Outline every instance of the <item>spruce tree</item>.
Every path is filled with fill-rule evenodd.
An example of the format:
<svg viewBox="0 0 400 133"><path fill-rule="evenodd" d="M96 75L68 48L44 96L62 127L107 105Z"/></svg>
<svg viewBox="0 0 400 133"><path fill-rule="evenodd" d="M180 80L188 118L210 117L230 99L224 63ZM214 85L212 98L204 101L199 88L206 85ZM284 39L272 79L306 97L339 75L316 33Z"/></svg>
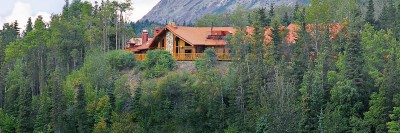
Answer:
<svg viewBox="0 0 400 133"><path fill-rule="evenodd" d="M83 85L76 85L75 88L77 92L77 94L75 102L75 106L76 114L75 112L76 122L77 131L80 133L86 133L90 131L88 131L87 120L86 104L85 93L85 89L81 86Z"/></svg>
<svg viewBox="0 0 400 133"><path fill-rule="evenodd" d="M280 35L280 24L277 20L273 20L272 27L272 32L273 46L271 52L272 56L273 56L275 61L277 62L275 63L279 63L281 58L282 37Z"/></svg>
<svg viewBox="0 0 400 133"><path fill-rule="evenodd" d="M271 24L275 16L274 4L272 4L271 3L270 8L268 15L269 15L265 22L266 22L267 27L268 26L271 26Z"/></svg>
<svg viewBox="0 0 400 133"><path fill-rule="evenodd" d="M64 97L62 89L60 85L61 85L61 74L60 69L57 65L55 69L55 70L50 76L49 85L52 89L51 97L52 99L51 120L52 130L53 128L54 132L59 133L62 131L63 127L63 120L64 114L62 113L65 109L64 104Z"/></svg>
<svg viewBox="0 0 400 133"><path fill-rule="evenodd" d="M14 23L13 22L13 27L15 31L17 34L18 36L20 32L20 30L19 26L18 28L19 24L16 19Z"/></svg>
<svg viewBox="0 0 400 133"><path fill-rule="evenodd" d="M367 10L365 18L365 22L366 22L373 26L375 25L375 20L374 18L375 14L374 16L375 12L374 4L373 0L369 0L368 3Z"/></svg>
<svg viewBox="0 0 400 133"><path fill-rule="evenodd" d="M33 131L33 127L32 108L32 90L27 84L28 79L24 78L26 76L22 76L20 81L19 84L20 89L19 104L19 116L18 114L19 123L18 132L23 133L28 133Z"/></svg>
<svg viewBox="0 0 400 133"><path fill-rule="evenodd" d="M287 26L291 23L290 20L290 19L287 12L286 11L282 19L282 25L286 27Z"/></svg>
<svg viewBox="0 0 400 133"><path fill-rule="evenodd" d="M299 4L296 2L293 13L292 17L293 15L293 21L295 21L299 19L299 15L298 17L299 11L300 11Z"/></svg>
<svg viewBox="0 0 400 133"><path fill-rule="evenodd" d="M33 30L33 26L32 22L31 17L29 17L26 28L26 33L28 33L32 31Z"/></svg>

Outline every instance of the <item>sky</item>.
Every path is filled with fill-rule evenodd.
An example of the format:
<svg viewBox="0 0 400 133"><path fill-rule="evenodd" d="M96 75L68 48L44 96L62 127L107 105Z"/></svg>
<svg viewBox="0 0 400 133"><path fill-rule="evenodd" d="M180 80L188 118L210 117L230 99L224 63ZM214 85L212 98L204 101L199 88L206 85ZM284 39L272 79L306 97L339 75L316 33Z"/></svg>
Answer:
<svg viewBox="0 0 400 133"><path fill-rule="evenodd" d="M59 14L62 10L66 0L0 0L0 29L2 29L4 23L11 23L17 20L20 26L24 30L29 17L32 17L32 20L35 20L39 15L43 16L45 22L49 22L51 14ZM150 11L160 0L131 0L133 3L133 10L131 14L130 12L129 19L131 21L136 21L143 17L146 13ZM97 0L84 0L93 3ZM119 1L125 1L123 0L116 0ZM98 0L99 2L102 0Z"/></svg>

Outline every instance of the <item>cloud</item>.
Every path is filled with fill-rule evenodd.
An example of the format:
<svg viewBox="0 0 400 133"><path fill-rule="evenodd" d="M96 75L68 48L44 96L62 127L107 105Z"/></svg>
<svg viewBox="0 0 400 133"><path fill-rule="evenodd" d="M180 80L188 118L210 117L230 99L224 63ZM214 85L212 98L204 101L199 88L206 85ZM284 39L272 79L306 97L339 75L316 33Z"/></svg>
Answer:
<svg viewBox="0 0 400 133"><path fill-rule="evenodd" d="M28 19L31 15L32 14L31 10L32 10L30 5L26 3L20 2L16 2L10 15L5 18L5 21L9 23L11 23L15 21L16 19L19 24L20 28L24 27L26 26L21 26L25 23L26 23Z"/></svg>
<svg viewBox="0 0 400 133"><path fill-rule="evenodd" d="M133 4L132 7L133 9L134 10L128 13L127 14L127 15L130 21L136 21L140 19L150 11L160 0L131 0ZM100 0L84 0L91 2L93 5L95 2L96 1L102 1ZM113 1L125 2L127 0L110 0ZM100 2L99 3L100 5Z"/></svg>
<svg viewBox="0 0 400 133"><path fill-rule="evenodd" d="M4 18L0 17L0 24L7 23L12 23L16 21L19 23L19 28L21 28L21 32L25 30L28 19L31 17L32 20L34 24L34 21L38 18L36 17L41 16L43 17L43 21L48 23L49 21L50 23L51 15L51 14L47 12L42 11L38 11L38 12L34 14L32 11L31 5L27 3L23 2L16 2L13 7L10 15L9 15ZM1 28L2 30L2 25Z"/></svg>
<svg viewBox="0 0 400 133"><path fill-rule="evenodd" d="M150 11L160 0L137 0L133 3L134 9L133 13L135 14L135 13L139 15L136 15L132 16L132 19L136 21L140 19Z"/></svg>
<svg viewBox="0 0 400 133"><path fill-rule="evenodd" d="M4 18L0 16L0 24L6 23L5 22L5 19ZM2 25L0 27L0 29L2 29Z"/></svg>
<svg viewBox="0 0 400 133"><path fill-rule="evenodd" d="M38 15L43 15L45 22L50 22L50 14L57 14L61 12L65 2L64 0L0 0L0 29L2 29L4 23L11 23L17 20L21 29L25 31L25 26L29 17L32 17L32 20L35 20ZM131 0L133 4L133 9L135 9L126 15L129 17L125 17L130 21L136 21L140 19L157 4L161 0ZM101 0L84 0L90 2L94 4L95 1L101 2ZM123 2L127 0L115 0Z"/></svg>

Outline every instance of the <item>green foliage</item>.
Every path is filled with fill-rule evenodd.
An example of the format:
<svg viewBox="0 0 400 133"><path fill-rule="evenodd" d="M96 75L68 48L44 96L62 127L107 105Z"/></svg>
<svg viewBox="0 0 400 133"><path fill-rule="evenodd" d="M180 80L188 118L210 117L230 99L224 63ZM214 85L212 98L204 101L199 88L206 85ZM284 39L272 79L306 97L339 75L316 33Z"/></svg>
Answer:
<svg viewBox="0 0 400 133"><path fill-rule="evenodd" d="M327 119L326 123L328 132L350 132L352 129L351 124L350 126L352 117L358 117L358 115L357 114L362 106L362 104L359 100L360 95L356 88L352 85L351 81L347 80L348 81L340 82L342 81L337 82L330 92L331 96L330 102L327 108L328 108Z"/></svg>
<svg viewBox="0 0 400 133"><path fill-rule="evenodd" d="M385 123L384 119L380 119L385 117L385 115L384 113L386 109L387 108L383 106L384 104L383 96L377 93L373 93L371 96L371 99L369 105L370 106L368 111L364 113L365 118L364 119L364 124L368 130L369 129L373 130L368 132L385 132L386 128L385 127Z"/></svg>
<svg viewBox="0 0 400 133"><path fill-rule="evenodd" d="M394 107L392 115L391 113L390 116L391 121L386 124L388 129L388 132L391 133L395 133L400 131L400 125L399 121L400 117L400 108L398 107Z"/></svg>
<svg viewBox="0 0 400 133"><path fill-rule="evenodd" d="M140 127L142 128L141 131L146 132L181 132L200 131L200 129L204 129L205 123L197 120L203 119L200 117L204 117L205 112L202 112L202 109L196 109L202 106L195 104L197 103L195 99L197 96L195 95L196 91L192 86L194 82L194 77L184 73L172 73L160 79L155 79L144 82L141 86L142 90L139 102L139 110L138 114ZM199 130L192 130L197 129Z"/></svg>
<svg viewBox="0 0 400 133"><path fill-rule="evenodd" d="M175 61L172 57L172 56L169 52L160 50L155 50L151 51L148 51L146 54L147 58L143 63L142 68L143 72L143 76L147 78L155 78L161 76L165 74L169 71L173 69L175 66Z"/></svg>
<svg viewBox="0 0 400 133"><path fill-rule="evenodd" d="M375 16L374 18L375 14L375 10L374 1L372 0L368 0L368 5L366 14L365 18L365 22L366 22L373 26L375 23Z"/></svg>
<svg viewBox="0 0 400 133"><path fill-rule="evenodd" d="M18 108L19 113L18 118L19 126L17 130L17 132L31 132L33 129L33 125L32 106L32 89L28 86L27 81L29 80L23 77L25 76L23 76L19 84L20 88L19 87L20 93L18 94L20 94L18 98L19 102L19 110ZM24 67L26 66L21 66Z"/></svg>
<svg viewBox="0 0 400 133"><path fill-rule="evenodd" d="M398 1L346 0L310 0L310 5L297 5L293 7L269 5L269 10L264 8L251 10L240 7L228 13L207 15L196 22L196 26L231 26L237 28L235 33L226 37L233 61L227 62L218 62L215 49L206 49L204 56L194 62L196 71L185 72L174 70L175 61L169 52L157 50L147 51L147 61L134 61L134 54L121 50L135 30L137 37L144 28L151 29L162 24L146 21L131 23L124 22L124 16L130 9L131 1L120 2L114 1L106 1L92 5L88 2L73 0L67 1L61 14L52 16L51 24L45 24L40 16L33 25L30 20L23 36L19 36L19 22L5 24L0 32L0 132L189 132L356 132L399 132L400 96L399 80L400 76L398 54L400 15ZM281 25L286 26L292 22L299 25L298 37L295 44L285 43L287 32L279 30ZM264 40L266 27L273 27L272 36L273 42L267 45ZM332 35L331 23L341 24L340 32ZM244 26L251 26L254 33L247 33L249 28ZM362 17L368 24L363 25ZM128 71L132 67L134 71Z"/></svg>
<svg viewBox="0 0 400 133"><path fill-rule="evenodd" d="M117 50L119 51L112 51L108 53L106 58L107 62L111 65L112 68L119 70L121 70L125 68L130 68L134 66L134 55L133 53L122 50Z"/></svg>
<svg viewBox="0 0 400 133"><path fill-rule="evenodd" d="M87 132L88 132L89 129L87 124L88 124L87 118L87 114L86 107L87 105L85 97L85 91L82 85L76 85L75 88L77 92L77 94L75 102L75 116L77 121L76 123L77 131L82 133Z"/></svg>
<svg viewBox="0 0 400 133"><path fill-rule="evenodd" d="M217 55L214 49L208 48L203 52L205 53L203 57L196 60L195 65L197 70L202 70L211 69L215 67L217 63Z"/></svg>
<svg viewBox="0 0 400 133"><path fill-rule="evenodd" d="M6 113L5 112L4 110L0 108L0 131L3 132L9 133L10 132L16 132L16 131L18 124L17 119L15 117L11 116Z"/></svg>

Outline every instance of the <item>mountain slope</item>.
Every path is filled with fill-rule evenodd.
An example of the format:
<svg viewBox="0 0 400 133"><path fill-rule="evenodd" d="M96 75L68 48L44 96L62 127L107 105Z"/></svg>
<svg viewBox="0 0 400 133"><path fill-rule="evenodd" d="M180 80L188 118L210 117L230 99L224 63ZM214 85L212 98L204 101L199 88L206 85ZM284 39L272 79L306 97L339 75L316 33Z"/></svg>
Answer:
<svg viewBox="0 0 400 133"><path fill-rule="evenodd" d="M144 16L141 20L145 20L154 21L160 23L165 23L166 21L187 22L193 22L197 19L202 17L207 14L217 13L221 13L227 11L233 10L239 5L250 9L260 7L269 7L270 3L275 3L275 5L286 5L293 6L297 3L308 3L308 0L161 0L151 11Z"/></svg>

